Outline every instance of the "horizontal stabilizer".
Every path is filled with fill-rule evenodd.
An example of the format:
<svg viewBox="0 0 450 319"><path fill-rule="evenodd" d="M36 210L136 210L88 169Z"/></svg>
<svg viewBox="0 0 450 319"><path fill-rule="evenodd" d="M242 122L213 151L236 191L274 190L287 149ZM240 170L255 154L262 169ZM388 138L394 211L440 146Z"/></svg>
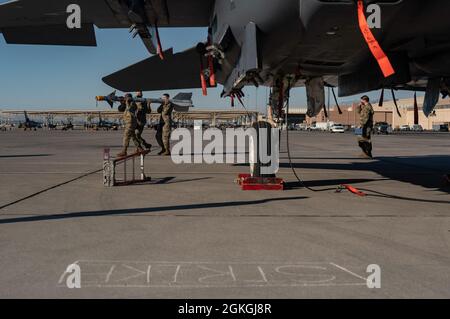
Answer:
<svg viewBox="0 0 450 319"><path fill-rule="evenodd" d="M186 106L174 105L174 111L177 112L181 113L185 113L189 112L189 106Z"/></svg>
<svg viewBox="0 0 450 319"><path fill-rule="evenodd" d="M177 112L188 112L191 107L193 107L192 98L193 94L191 93L178 93L172 100L172 102L174 106L174 110Z"/></svg>
<svg viewBox="0 0 450 319"><path fill-rule="evenodd" d="M96 37L94 28L92 24L85 24L79 29L70 29L65 25L54 25L42 26L2 28L0 31L2 32L6 42L9 44L22 44L45 45L63 45L86 46L96 46Z"/></svg>
<svg viewBox="0 0 450 319"><path fill-rule="evenodd" d="M191 93L180 93L176 95L173 99L174 100L186 100L184 101L190 100L192 99L192 95L194 94Z"/></svg>
<svg viewBox="0 0 450 319"><path fill-rule="evenodd" d="M200 58L196 48L192 48L183 52L173 54L173 48L164 52L164 60L161 60L159 56L153 56L129 67L117 72L103 78L103 81L108 85L123 92L140 91L152 91L182 89L190 89L201 88L200 73Z"/></svg>

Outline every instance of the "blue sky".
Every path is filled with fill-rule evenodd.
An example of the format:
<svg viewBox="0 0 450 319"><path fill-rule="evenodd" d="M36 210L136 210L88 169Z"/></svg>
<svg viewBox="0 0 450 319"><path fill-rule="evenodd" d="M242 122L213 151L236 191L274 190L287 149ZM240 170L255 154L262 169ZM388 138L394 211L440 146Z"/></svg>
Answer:
<svg viewBox="0 0 450 319"><path fill-rule="evenodd" d="M139 38L132 39L127 30L102 30L96 29L98 47L31 46L27 45L6 45L4 39L0 34L0 109L95 109L94 96L109 94L113 89L104 84L100 78L106 75L147 58L148 54ZM173 47L176 52L189 48L206 39L206 29L198 28L187 28L183 29L162 29L161 34L164 48ZM229 99L220 99L220 89L210 89L207 97L202 96L200 90L193 90L195 106L201 108L230 108ZM262 87L258 89L252 87L245 90L247 95L245 102L250 110L263 110L267 99L267 89ZM293 89L292 96L292 106L304 106L306 102L304 88ZM154 92L146 95L150 97L158 97L163 92ZM378 93L374 93L373 97L378 97ZM400 97L409 96L400 93ZM345 97L346 101L353 99Z"/></svg>

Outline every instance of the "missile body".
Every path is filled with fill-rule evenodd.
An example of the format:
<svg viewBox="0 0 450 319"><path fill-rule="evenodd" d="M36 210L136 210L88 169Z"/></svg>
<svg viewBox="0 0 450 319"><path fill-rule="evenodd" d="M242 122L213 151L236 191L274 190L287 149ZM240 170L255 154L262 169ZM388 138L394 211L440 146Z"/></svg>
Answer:
<svg viewBox="0 0 450 319"><path fill-rule="evenodd" d="M188 111L190 107L193 107L192 97L192 93L180 93L173 98L169 100L174 106L176 111L180 112L184 112ZM107 102L112 109L115 102L123 103L126 99L122 96L116 96L116 91L107 96L96 96L96 101L98 102L103 101ZM135 102L145 102L149 104L162 104L164 101L160 98L131 98Z"/></svg>

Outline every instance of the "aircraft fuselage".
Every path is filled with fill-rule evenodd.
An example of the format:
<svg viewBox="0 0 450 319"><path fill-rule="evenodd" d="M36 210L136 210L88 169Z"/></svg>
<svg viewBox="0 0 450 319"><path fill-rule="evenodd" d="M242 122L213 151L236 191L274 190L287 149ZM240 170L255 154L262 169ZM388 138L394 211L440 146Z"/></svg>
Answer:
<svg viewBox="0 0 450 319"><path fill-rule="evenodd" d="M344 1L326 2L315 0L216 0L211 25L213 42L226 44L226 61L218 72L219 80L229 91L243 73L256 71L265 85L270 85L275 74L293 74L300 75L298 85L303 85L306 78L330 75L329 84L338 85L338 78L343 75L347 76L339 80L342 87L342 95L378 88L386 84L393 86L418 79L424 76L450 76L450 37L448 33L450 22L446 13L450 12L450 2L441 0L435 1L406 0L400 1L385 1L379 3L381 28L371 30L392 61L397 74L386 83L359 29L356 6L354 0ZM256 24L257 61L249 61L246 57L246 44L252 38L248 31L249 22ZM226 37L227 31L233 35L232 43ZM370 79L358 86L361 77Z"/></svg>

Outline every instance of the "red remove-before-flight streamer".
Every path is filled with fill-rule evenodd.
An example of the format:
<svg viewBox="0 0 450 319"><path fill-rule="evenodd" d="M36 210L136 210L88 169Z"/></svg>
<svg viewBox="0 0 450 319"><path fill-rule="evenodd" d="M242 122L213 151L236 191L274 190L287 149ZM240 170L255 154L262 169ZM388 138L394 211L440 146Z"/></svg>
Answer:
<svg viewBox="0 0 450 319"><path fill-rule="evenodd" d="M370 50L377 61L383 73L384 77L388 77L396 73L389 59L375 38L368 25L364 12L364 6L362 0L358 0L358 13L359 27Z"/></svg>

